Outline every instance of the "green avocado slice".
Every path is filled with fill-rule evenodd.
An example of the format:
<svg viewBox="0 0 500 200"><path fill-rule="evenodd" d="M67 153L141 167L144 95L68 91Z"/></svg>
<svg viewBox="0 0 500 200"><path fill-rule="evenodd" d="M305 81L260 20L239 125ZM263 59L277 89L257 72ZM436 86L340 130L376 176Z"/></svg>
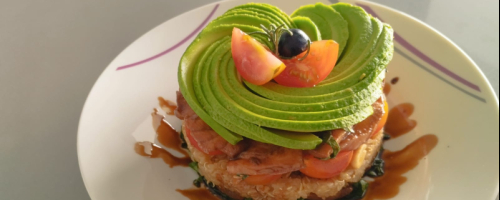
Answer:
<svg viewBox="0 0 500 200"><path fill-rule="evenodd" d="M322 40L321 34L320 31L316 25L312 20L307 17L298 16L293 18L292 19L295 24L296 24L297 28L302 30L308 35L312 42L313 41L318 41Z"/></svg>
<svg viewBox="0 0 500 200"><path fill-rule="evenodd" d="M284 12L278 8L274 6L268 5L270 4L254 3L249 3L247 4L241 5L229 10L229 12L230 12L235 9L247 9L254 10L252 9L263 11L261 12L272 13L274 17L274 15L275 15L281 19L288 28L296 28L295 24L292 21L290 17ZM278 27L278 24L274 24L277 25Z"/></svg>
<svg viewBox="0 0 500 200"><path fill-rule="evenodd" d="M285 22L282 18L277 16L275 13L260 9L259 8L249 7L249 8L242 9L244 8L233 9L229 10L225 15L234 14L247 14L256 16L260 18L264 18L267 19L273 23L271 24L278 25L285 24L286 28L291 26L290 22Z"/></svg>
<svg viewBox="0 0 500 200"><path fill-rule="evenodd" d="M347 42L349 35L349 31L347 22L343 18L339 13L329 6L322 3L318 3L314 5L309 5L303 6L297 10L292 14L292 18L301 16L303 17L307 17L315 23L320 31L323 40L335 40L339 45L339 57L341 56L344 49L347 44Z"/></svg>
<svg viewBox="0 0 500 200"><path fill-rule="evenodd" d="M234 145L238 143L239 141L243 140L243 137L228 130L213 119L202 106L200 103L200 99L195 98L191 98L187 95L195 95L188 93L187 86L192 88L192 84L186 85L181 86L181 92L184 96L187 102L190 106L201 119L205 122L210 125L211 128L215 131L222 137L230 143ZM186 83L192 83L192 76L186 76ZM210 48L206 50L209 51L221 42L217 40ZM181 75L181 71L179 71L179 75ZM190 73L192 73L192 69L191 71Z"/></svg>
<svg viewBox="0 0 500 200"><path fill-rule="evenodd" d="M224 15L218 18L211 23L208 27L209 28L213 26L216 26L220 24L244 24L249 26L260 27L261 24L265 26L269 26L273 23L272 22L264 18L256 17L253 15L246 14L240 13L236 13L234 14L230 14Z"/></svg>

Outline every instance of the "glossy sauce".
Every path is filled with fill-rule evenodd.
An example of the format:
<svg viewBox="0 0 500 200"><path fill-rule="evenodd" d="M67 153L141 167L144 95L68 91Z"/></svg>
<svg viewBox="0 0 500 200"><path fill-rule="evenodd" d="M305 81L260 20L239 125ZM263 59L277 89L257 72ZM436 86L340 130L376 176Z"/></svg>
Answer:
<svg viewBox="0 0 500 200"><path fill-rule="evenodd" d="M387 95L391 92L392 89L390 84L386 83L385 84L385 85L383 89L384 94Z"/></svg>
<svg viewBox="0 0 500 200"><path fill-rule="evenodd" d="M383 158L386 163L386 172L384 176L377 178L372 182L370 183L367 195L363 200L390 199L395 197L399 194L401 185L407 182L407 178L403 176L403 175L417 167L420 161L430 153L438 144L438 138L434 135L425 135L414 142L401 151L393 152L388 151L384 152Z"/></svg>
<svg viewBox="0 0 500 200"><path fill-rule="evenodd" d="M169 100L166 100L162 97L158 97L159 104L162 109L163 110L168 114L166 115L171 115L171 116L175 115L175 111L177 108L177 104Z"/></svg>
<svg viewBox="0 0 500 200"><path fill-rule="evenodd" d="M420 138L400 151L393 152L385 150L383 157L386 163L386 173L384 176L374 179L370 184L367 195L363 200L390 199L398 195L401 187L408 180L403 175L417 167L421 159L428 155L438 144L438 138L434 135L427 135ZM187 167L191 161L188 154L181 146L182 142L178 133L164 120L164 116L158 114L157 110L152 113L153 119L153 126L157 132L158 140L163 146L182 153L185 157L177 157L155 144L147 142L140 142L135 144L135 150L139 155L152 158L162 158L164 162L171 167L180 166ZM389 118L385 127L388 134L395 138L399 137L412 131L417 125L417 121L409 119L414 111L414 105L406 103L394 107L389 114ZM191 200L220 200L205 189L193 189L181 190L175 190ZM160 106L170 115L173 115L176 107L172 102L159 97ZM391 84L386 84L384 88L384 93L388 95L391 89Z"/></svg>
<svg viewBox="0 0 500 200"><path fill-rule="evenodd" d="M178 157L171 154L171 153L157 145L150 142L139 142L135 144L135 149L136 153L142 156L152 158L160 158L172 168L177 166L186 167L192 162L187 151L182 148L182 140L180 139L180 135L169 123L165 121L165 116L159 114L156 108L152 114L152 122L153 128L156 130L158 142L167 148L177 151L185 157ZM220 200L211 194L209 190L201 188L203 189L199 189L175 190L191 200ZM161 97L158 98L160 107L169 115L175 115L175 111L177 107L176 104Z"/></svg>
<svg viewBox="0 0 500 200"><path fill-rule="evenodd" d="M398 77L396 77L392 79L391 82L393 85L397 84L399 82L400 78Z"/></svg>
<svg viewBox="0 0 500 200"><path fill-rule="evenodd" d="M135 149L136 153L142 156L152 158L160 158L167 164L172 168L178 166L188 167L191 162L191 158L187 157L180 158L173 155L164 149L156 145L151 143L147 143L143 142L144 143L136 143L135 145ZM146 148L152 148L151 150L151 154L148 154L149 149L148 151Z"/></svg>
<svg viewBox="0 0 500 200"><path fill-rule="evenodd" d="M386 150L383 155L386 164L384 176L376 178L371 182L366 196L363 200L377 200L390 199L395 197L399 194L401 185L407 182L407 178L403 175L416 168L421 160L427 156L437 145L439 140L436 135L429 134L418 139L402 150L394 152ZM417 121L409 119L414 110L414 105L407 103L396 106L389 112L389 118L386 125L386 131L392 138L396 138L410 132L417 126Z"/></svg>
<svg viewBox="0 0 500 200"><path fill-rule="evenodd" d="M176 191L180 193L191 200L220 200L220 199L214 196L206 189L193 189L183 190L177 189Z"/></svg>
<svg viewBox="0 0 500 200"><path fill-rule="evenodd" d="M414 129L417 125L417 121L410 119L411 115L414 113L414 109L415 109L414 105L409 103L406 103L395 106L393 109L390 110L389 115L386 126L385 125L385 130L392 138L396 138L408 133Z"/></svg>
<svg viewBox="0 0 500 200"><path fill-rule="evenodd" d="M172 168L177 166L181 166L186 167L192 162L190 158L188 153L181 147L182 141L178 132L177 133L173 127L164 120L165 117L159 114L157 109L152 113L153 121L153 126L157 133L157 138L160 143L164 146L168 148L179 152L185 156L183 157L177 157L173 155L169 152L159 146L149 142L139 142L135 144L135 150L139 155L152 158L160 158L167 164Z"/></svg>

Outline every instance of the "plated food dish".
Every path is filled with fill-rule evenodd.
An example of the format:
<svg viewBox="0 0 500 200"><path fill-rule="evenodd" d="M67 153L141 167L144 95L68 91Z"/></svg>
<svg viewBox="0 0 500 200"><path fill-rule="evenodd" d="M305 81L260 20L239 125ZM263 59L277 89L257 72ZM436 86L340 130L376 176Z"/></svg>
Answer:
<svg viewBox="0 0 500 200"><path fill-rule="evenodd" d="M277 113L286 114L292 113L292 118L284 119L287 115L280 115L275 112L265 113L273 110L288 109L276 103L269 104L258 101L245 102L246 97L253 98L248 94L241 99L237 96L247 91L259 98L279 101L293 101L292 98L281 98L277 95L260 91L259 90L275 83L274 89L283 86L304 91L311 89L309 83L320 85L328 82L328 76L315 84L313 79L322 75L315 76L301 75L294 72L286 72L287 69L304 69L299 63L309 63L306 67L314 67L316 62L308 62L308 59L329 62L336 59L336 65L331 71L335 71L344 58L344 53L348 47L343 47L341 40L337 39L331 42L317 43L321 41L329 41L329 39L320 38L322 34L310 34L314 33L321 33L320 28L306 25L315 24L311 17L303 17L308 14L302 10L301 16L294 16L294 11L304 6L304 2L291 1L285 4L274 0L271 5L278 5L289 13L293 22L297 24L302 23L302 27L273 27L268 24L253 22L253 26L261 30L251 31L245 30L245 26L240 28L243 32L234 31L234 26L228 31L224 41L207 42L207 49L212 45L215 52L209 53L204 49L198 52L200 56L193 60L203 60L203 54L210 54L205 62L197 62L201 65L210 66L206 70L210 70L214 67L226 67L230 65L212 64L221 63L225 60L233 60L234 64L232 72L236 78L236 82L240 82L245 87L240 90L233 90L232 96L227 95L227 91L222 89L233 89L233 84L212 84L214 80L230 81L231 76L222 76L217 73L207 73L203 71L199 72L203 79L192 79L206 84L198 84L202 88L193 89L195 97L189 100L189 95L185 95L180 85L182 96L178 96L179 102L175 103L169 101L175 101L175 91L179 89L176 83L183 80L174 78L177 71L164 66L168 63L178 62L190 42L184 44L185 48L178 48L179 52L171 48L180 46L173 43L172 47L157 56L135 63L133 61L159 51L154 49L143 51L125 51L110 68L119 69L109 78L109 70L105 73L107 78L100 78L106 82L99 81L88 102L82 118L79 140L79 153L83 176L90 193L93 199L163 199L167 196L172 199L196 199L196 194L203 195L204 199L213 199L206 189L193 189L192 180L196 179L197 185L204 185L214 193L223 198L241 199L250 198L259 199L274 198L270 195L283 195L281 199L294 198L299 196L303 199L332 199L347 195L343 198L359 198L365 193L360 191L367 191L365 199L406 199L410 198L423 199L432 199L438 197L452 198L455 194L445 193L445 184L440 184L444 177L451 178L441 170L449 164L440 162L440 160L453 160L456 156L451 155L464 155L457 152L462 145L456 140L460 137L448 137L450 131L460 135L460 132L453 131L454 127L446 125L447 121L439 120L433 116L443 116L444 113L428 111L433 107L433 103L427 102L439 102L449 98L443 93L433 93L434 89L442 88L442 84L436 84L432 75L440 74L430 74L430 78L414 69L414 64L401 60L403 53L407 56L406 48L412 50L406 44L402 46L400 35L396 37L396 54L388 75L384 72L386 83L380 82L376 90L366 92L378 93L382 97L382 87L388 95L388 105L392 109L386 109L383 99L373 97L375 101L354 108L348 111L339 113L345 115L350 115L363 113L355 110L363 107L367 110L377 108L384 113L381 118L387 117L386 133L393 138L384 145L388 150L383 152L378 148L370 148L369 146L377 147L382 145L382 139L376 138L383 136L375 130L369 139L358 143L359 147L353 145L352 158L347 147L347 140L341 135L358 135L349 132L356 133L355 128L369 116L374 116L369 112L365 116L359 115L359 122L353 116L349 123L338 121L336 125L351 124L341 128L336 128L334 124L329 126L324 124L327 130L313 130L304 123L300 125L288 124L284 125L282 121L312 121L318 125L322 120L317 120L318 115L297 116L308 112L301 110L286 110ZM264 85L244 75L237 65L238 54L227 50L228 45L232 51L233 42L233 33L240 34L242 40L256 38L255 42L250 43L262 45L242 45L241 39L238 47L245 47L242 55L251 55L256 52L267 52L264 56L251 61L260 60L273 61L271 65L261 65L261 71L256 71L258 75L270 75L265 73L259 74L259 72L269 72L264 69L278 69L276 73L282 70L281 74L299 75L299 80L307 80L297 85L286 85L298 82L291 79L281 79L275 76L274 81L264 80ZM185 33L196 37L198 31L202 31L194 42L199 44L204 43L200 38L215 38L213 35L203 33L210 28L223 27L224 24L214 24L219 19L225 20L232 19L243 20L247 22L251 22L246 14L243 18L238 15L243 8L238 6L249 6L244 2L233 2L219 5L209 6L193 13L206 14L210 13L209 17L202 16L200 28L187 26L186 29L195 29L195 33ZM295 29L301 29L311 41L310 43L302 37L298 38L297 43L275 51L276 42L278 47L282 45L276 38L273 42L270 29L280 30L284 33L290 31L296 36L304 35ZM283 140L271 140L265 135L251 135L260 132L256 131L249 132L231 131L234 127L247 126L230 121L238 118L242 121L261 120L257 123L259 129L263 127L267 131L275 134ZM386 10L371 4L361 4L353 3L349 6L362 10L356 6L361 6L366 10L367 16L377 16L373 19L385 19L398 27L402 27L396 19L406 19L402 17L398 18L388 17ZM201 109L214 121L226 118L228 123L219 123L222 127L228 130L229 134L225 135L213 129L210 120L199 118L203 114L187 101L199 101L204 98L207 104ZM317 167L319 163L326 163L341 160L350 160L347 162L337 162L338 170L326 170L326 174L319 170L307 170L306 160L314 161L312 166ZM366 179L369 184L360 182L362 175L378 176L378 168L372 163L381 163L381 159L385 160L387 166L386 175L373 179ZM149 34L144 37L151 39L141 40L130 47L133 49L142 45L151 46L147 41L160 41L152 38L165 38L165 31L153 31L153 35ZM318 48L318 43L320 48L327 49L319 52L330 52L328 47L338 48L338 55L328 57L327 61L318 58L318 54L314 53ZM171 116L177 104L179 111L193 109L192 115L180 116L184 119L188 117L183 123ZM474 138L469 138L468 143L477 151L481 151L483 155L488 155L487 151L482 151L483 147L488 147L487 141L482 141L482 146L475 145ZM458 164L452 161L448 163L454 163L452 173L464 171L469 162ZM144 118L151 107L156 107L156 100L157 96L164 96L160 100L160 105L151 117ZM100 99L106 100L95 101L94 96L103 92L107 91L115 100L113 104L105 104L110 100L107 95L100 95ZM279 119L275 125L255 117L255 113L263 117ZM251 109L252 104L258 105L262 110L254 109L249 113L242 113L235 109ZM292 192L271 191L270 187L282 189L288 183ZM315 187L304 188L295 186L304 182L316 183ZM487 189L490 181L486 178L481 178L482 182L475 183ZM424 87L429 83L433 83L432 89L427 89L425 95L421 94L422 90L415 87ZM162 159L145 159L131 152L136 141L136 152L145 157ZM403 29L399 28L398 34L404 34L404 38L414 41ZM187 170L189 165L198 171L201 177L197 178L194 173ZM360 166L358 161L364 156L358 152L365 152L364 159L368 164ZM185 145L191 153L187 152L181 148L181 138L185 139ZM363 82L371 73L359 75L358 81ZM208 110L206 105L225 109L229 111L217 110ZM303 10L312 9L317 9L313 1L310 6L305 6ZM145 90L134 92L141 85L148 85ZM463 130L467 130L467 123L456 126ZM231 136L235 136L237 141L241 135L242 140L231 143ZM447 115L457 121L462 115L455 115ZM461 187L462 181L455 181L454 188ZM446 159L440 159L448 151L456 152L448 155ZM414 81L417 77L421 78L426 77L426 82ZM284 102L289 104L306 104L310 102ZM474 94L476 99L487 97L476 93L469 93ZM476 105L475 109L482 109L474 101L466 105ZM319 145L327 151L315 151ZM282 52L293 47L300 47L289 52ZM303 167L296 164L300 158L303 162ZM89 165L88 159L100 165ZM323 188L336 188L331 191L320 190ZM423 118L422 113L434 113ZM333 7L331 4L323 3L324 7ZM184 41L192 41L183 39L180 35L181 46ZM197 45L192 45L186 50L188 55L190 49ZM106 174L104 169L115 169ZM301 96L317 96L317 94L306 94ZM336 146L335 141L339 147L338 152L334 151ZM465 94L459 91L454 97ZM461 177L468 176L467 173L460 173ZM418 62L415 58L409 57L411 61ZM101 115L107 117L103 120L99 120ZM262 171L267 172L260 175L254 175ZM227 104L228 99L233 101L231 105ZM152 119L154 123L153 129L150 128ZM90 138L91 133L100 133ZM258 51L259 47L264 47L264 51ZM216 74L220 77L204 76ZM136 79L147 75L147 79ZM450 106L454 105L452 101L447 101ZM179 155L169 150L179 151ZM275 151L281 153L273 157ZM263 30L268 33L255 33ZM157 136L151 134L155 129ZM129 80L134 80L133 84L129 84ZM315 140L318 143L313 150ZM98 110L98 115L91 114ZM116 123L109 124L109 119ZM290 137L291 133L298 138ZM198 27L199 22L192 25ZM177 39L169 37L169 41ZM382 120L375 118L380 124ZM376 124L372 121L368 126ZM297 156L297 152L301 152L301 156ZM468 194L460 194L462 198ZM161 26L167 28L173 25ZM271 79L276 74L272 72ZM340 117L335 114L330 117ZM448 127L446 130L438 127ZM231 100L238 97L238 101ZM350 101L355 102L362 98ZM117 116L113 113L122 113ZM257 130L250 127L248 130ZM328 166L324 169L333 169ZM372 8L380 14L373 12ZM438 126L433 123L440 122ZM332 135L334 129L337 133ZM228 16L223 13L233 14ZM474 156L469 158L474 161ZM469 183L474 181L469 178ZM378 17L382 12L382 18ZM122 100L116 101L116 97ZM386 117L385 113L391 113ZM330 139L324 136L332 136ZM377 153L380 157L374 157ZM274 96L265 96L260 93L268 95ZM194 80L192 86L196 85ZM127 89L122 91L121 87ZM334 135L338 136L336 141ZM288 170L292 172L283 173ZM235 8L239 12L234 12ZM349 89L345 94L349 94ZM124 111L128 115L123 115ZM212 137L202 137L207 135ZM298 56L291 59L294 55ZM264 25L265 29L260 26Z"/></svg>
<svg viewBox="0 0 500 200"><path fill-rule="evenodd" d="M248 3L234 8L208 24L186 51L179 65L179 86L176 115L184 121L183 131L193 162L193 166L207 184L211 184L231 199L340 199L350 195L349 199L362 199L366 193L367 183L361 179L371 167L382 146L383 130L388 114L388 107L383 91L386 69L393 56L393 32L390 26L371 16L360 7L344 3L329 5L319 3L301 7L289 16L278 8L269 4ZM383 166L379 166L373 176L382 176Z"/></svg>

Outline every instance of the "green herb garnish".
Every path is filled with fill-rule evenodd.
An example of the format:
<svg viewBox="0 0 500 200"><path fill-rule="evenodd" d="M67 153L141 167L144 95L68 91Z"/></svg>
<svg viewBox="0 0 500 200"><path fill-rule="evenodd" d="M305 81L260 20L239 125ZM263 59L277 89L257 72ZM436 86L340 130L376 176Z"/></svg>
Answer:
<svg viewBox="0 0 500 200"><path fill-rule="evenodd" d="M359 200L363 199L366 195L368 188L369 185L367 181L361 180L361 181L352 185L353 189L353 191L348 195L338 200Z"/></svg>
<svg viewBox="0 0 500 200"><path fill-rule="evenodd" d="M324 143L325 143L331 146L333 150L332 154L328 157L330 158L322 159L323 160L329 160L335 158L337 156L341 149L339 144L337 142L333 137L331 133L332 132L327 132L323 134L322 138Z"/></svg>
<svg viewBox="0 0 500 200"><path fill-rule="evenodd" d="M181 145L182 148L187 149L188 149L188 146L186 140L185 141L185 136L182 130L181 129L180 136L182 142Z"/></svg>
<svg viewBox="0 0 500 200"><path fill-rule="evenodd" d="M241 180L244 180L248 178L249 176L250 175L246 175L242 174L244 175L236 175L241 178L243 179Z"/></svg>
<svg viewBox="0 0 500 200"><path fill-rule="evenodd" d="M273 24L271 24L269 28L268 28L261 24L261 27L264 32L260 32L260 31L249 33L249 35L258 34L264 35L268 37L268 38L274 46L274 54L284 59L292 59L290 58L282 57L279 52L279 47L278 49L280 37L286 32L290 34L291 35L293 35L293 32L289 29L286 28L285 25L277 26ZM312 42L308 39L308 43L307 50L306 54L301 58L299 60L301 61L305 59L310 54Z"/></svg>
<svg viewBox="0 0 500 200"><path fill-rule="evenodd" d="M383 140L387 141L388 140L392 139L392 135L391 137L388 133L384 132Z"/></svg>
<svg viewBox="0 0 500 200"><path fill-rule="evenodd" d="M198 173L199 173L199 169L198 162L191 162L189 165L189 167Z"/></svg>
<svg viewBox="0 0 500 200"><path fill-rule="evenodd" d="M379 153L375 159L373 164L371 168L365 173L365 177L366 176L373 178L380 177L384 175L385 173L385 162L382 158L384 150L384 149L382 146L379 152Z"/></svg>

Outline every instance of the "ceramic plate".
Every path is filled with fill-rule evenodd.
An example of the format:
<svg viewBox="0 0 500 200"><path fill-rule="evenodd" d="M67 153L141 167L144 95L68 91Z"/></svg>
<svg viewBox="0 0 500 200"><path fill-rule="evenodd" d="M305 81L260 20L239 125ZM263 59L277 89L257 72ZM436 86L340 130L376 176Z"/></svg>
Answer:
<svg viewBox="0 0 500 200"><path fill-rule="evenodd" d="M475 63L459 48L447 38L423 23L407 15L383 6L368 2L347 0L347 2L361 6L374 16L392 25L395 30L395 57L389 67L388 80L399 78L388 97L392 106L408 102L415 106L415 112L409 118L418 121L418 126L409 134L386 143L386 148L392 150L401 149L424 135L433 134L439 138L439 143L430 155L421 161L415 169L405 174L408 179L395 200L420 200L469 199L494 200L498 192L499 172L499 114L498 101L491 87ZM82 113L78 136L78 154L82 175L91 198L97 200L163 200L167 199L180 200L187 199L175 190L191 188L196 175L187 168L179 167L171 168L160 159L150 159L137 155L134 150L134 144L139 141L155 142L155 132L151 125L151 111L158 106L158 96L175 101L175 93L178 89L177 68L180 57L193 39L207 23L234 6L249 2L245 0L221 2L204 6L181 15L162 24L146 34L126 48L105 70L90 93ZM263 3L274 4L289 14L302 5L315 3L319 0L262 0ZM173 117L166 118L177 129L181 122Z"/></svg>

